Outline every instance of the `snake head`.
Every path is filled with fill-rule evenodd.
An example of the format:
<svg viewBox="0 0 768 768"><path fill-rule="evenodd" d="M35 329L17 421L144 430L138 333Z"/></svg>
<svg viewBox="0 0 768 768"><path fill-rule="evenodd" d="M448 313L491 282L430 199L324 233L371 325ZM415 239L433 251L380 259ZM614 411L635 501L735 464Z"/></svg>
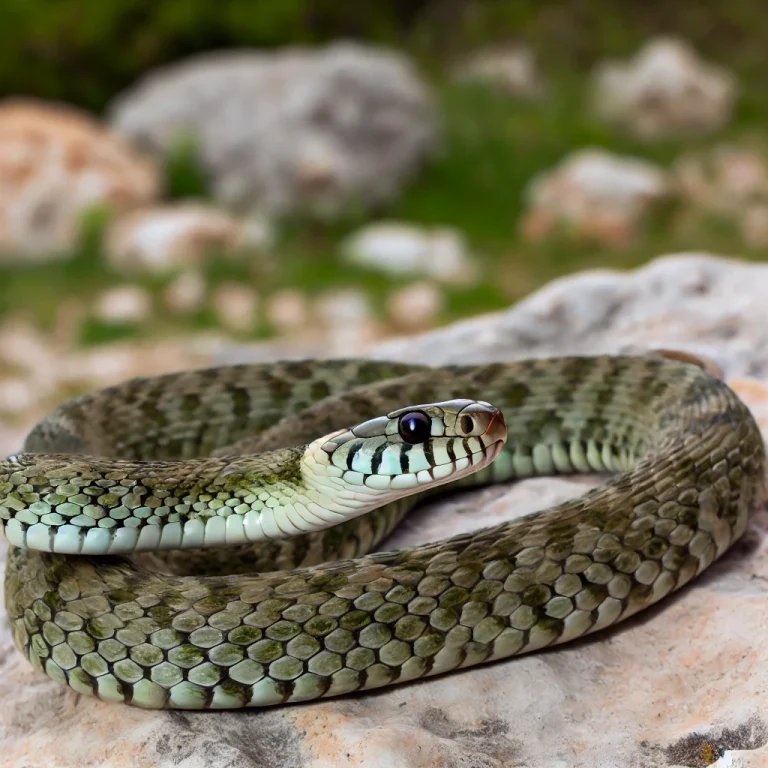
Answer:
<svg viewBox="0 0 768 768"><path fill-rule="evenodd" d="M304 464L315 472L319 486L325 486L326 495L333 496L334 489L340 492L348 490L371 508L408 494L452 481L487 466L499 455L506 441L507 432L502 412L490 403L475 400L458 399L437 403L409 406L324 437L307 447Z"/></svg>

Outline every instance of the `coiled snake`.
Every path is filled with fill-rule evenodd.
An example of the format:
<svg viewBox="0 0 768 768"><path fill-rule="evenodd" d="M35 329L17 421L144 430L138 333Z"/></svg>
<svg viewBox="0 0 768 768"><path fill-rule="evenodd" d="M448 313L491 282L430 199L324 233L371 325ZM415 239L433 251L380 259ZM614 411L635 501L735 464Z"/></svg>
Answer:
<svg viewBox="0 0 768 768"><path fill-rule="evenodd" d="M30 432L23 452L0 463L0 518L10 545L5 595L16 644L36 668L77 691L144 707L233 708L294 702L385 686L551 646L605 628L656 602L700 573L744 533L750 511L763 497L764 456L761 434L747 408L724 383L695 365L657 355L551 359L440 368L370 361L314 361L226 367L130 381L65 404ZM602 486L545 512L406 550L370 554L418 500L452 479L465 486L538 475L597 471L614 473Z"/></svg>

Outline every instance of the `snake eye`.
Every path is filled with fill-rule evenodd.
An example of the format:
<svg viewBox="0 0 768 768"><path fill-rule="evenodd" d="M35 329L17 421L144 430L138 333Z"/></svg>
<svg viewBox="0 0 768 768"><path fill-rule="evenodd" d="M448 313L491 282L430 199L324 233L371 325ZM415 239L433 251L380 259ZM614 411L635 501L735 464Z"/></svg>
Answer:
<svg viewBox="0 0 768 768"><path fill-rule="evenodd" d="M408 443L415 444L425 442L431 436L431 420L427 415L420 411L414 411L400 416L398 428L401 438Z"/></svg>

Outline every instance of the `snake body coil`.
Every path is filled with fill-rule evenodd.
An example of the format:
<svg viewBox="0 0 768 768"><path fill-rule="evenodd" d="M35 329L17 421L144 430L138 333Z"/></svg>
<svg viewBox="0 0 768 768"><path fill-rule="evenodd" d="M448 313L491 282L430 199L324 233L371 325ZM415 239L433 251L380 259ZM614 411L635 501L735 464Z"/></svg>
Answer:
<svg viewBox="0 0 768 768"><path fill-rule="evenodd" d="M294 702L385 686L554 645L609 626L658 601L705 569L744 533L751 509L762 499L765 457L760 431L746 407L724 383L692 364L651 356L567 358L436 368L369 361L312 361L229 367L135 380L65 404L30 433L23 453L0 462L0 518L11 546L6 578L6 601L16 644L36 668L79 692L145 707L234 708ZM424 494L456 477L463 486L541 475L599 471L615 473L605 484L581 497L528 517L406 550L369 554ZM125 558L102 557L136 550L158 550ZM502 423L494 407L502 410L508 433L503 451Z"/></svg>

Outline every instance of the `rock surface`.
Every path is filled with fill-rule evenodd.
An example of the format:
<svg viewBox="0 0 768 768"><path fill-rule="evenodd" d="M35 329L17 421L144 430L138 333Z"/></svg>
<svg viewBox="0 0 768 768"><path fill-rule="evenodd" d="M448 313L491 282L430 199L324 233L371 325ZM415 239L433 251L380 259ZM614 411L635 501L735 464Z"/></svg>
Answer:
<svg viewBox="0 0 768 768"><path fill-rule="evenodd" d="M758 148L747 145L721 144L706 151L687 153L677 159L672 170L675 185L682 199L686 202L710 212L732 216L750 206L768 203L768 154Z"/></svg>
<svg viewBox="0 0 768 768"><path fill-rule="evenodd" d="M239 250L266 250L272 245L272 235L268 222L258 217L240 218L220 209L205 204L185 202L165 205L133 211L116 219L108 229L105 245L106 258L116 271L127 274L146 273L157 275L196 267L207 256L214 254L231 254Z"/></svg>
<svg viewBox="0 0 768 768"><path fill-rule="evenodd" d="M342 212L350 206L373 206L392 200L420 165L436 141L436 118L430 96L408 60L402 55L348 43L338 43L321 50L291 49L275 53L252 51L206 54L150 74L118 99L112 109L112 123L120 132L140 145L165 154L181 140L194 139L204 169L210 177L217 197L227 203L258 208L275 213L314 212L330 216Z"/></svg>
<svg viewBox="0 0 768 768"><path fill-rule="evenodd" d="M731 117L737 93L736 79L722 68L703 62L687 42L673 38L658 38L648 42L629 62L607 61L598 66L594 74L594 100L598 114L640 138L653 139L692 133L704 133L717 130L727 123Z"/></svg>
<svg viewBox="0 0 768 768"><path fill-rule="evenodd" d="M526 189L528 209L522 223L523 230L530 239L540 240L557 234L585 238L605 245L618 247L627 245L639 236L644 217L670 193L669 179L663 170L642 159L619 156L601 149L588 148L573 153L565 158L553 170L541 173L533 178Z"/></svg>
<svg viewBox="0 0 768 768"><path fill-rule="evenodd" d="M46 260L61 255L76 244L83 212L91 206L107 206L117 213L152 202L160 192L160 174L151 162L138 154L122 140L86 114L72 107L23 99L6 99L0 103L0 252L5 260L16 257L21 261Z"/></svg>
<svg viewBox="0 0 768 768"><path fill-rule="evenodd" d="M0 647L0 696L9 704L0 711L0 752L11 768L102 766L113 768L273 768L389 767L504 768L508 766L588 768L662 768L710 765L755 768L768 762L768 720L765 707L767 639L765 612L768 577L768 512L758 510L743 541L683 591L619 627L574 644L383 691L291 707L242 713L167 713L136 710L80 697L35 672L12 646L5 628ZM373 349L374 356L440 363L613 351L629 346L679 348L714 358L768 432L768 366L768 265L744 263L698 254L666 256L634 272L594 271L559 279L509 310L468 321L412 339L393 341ZM511 518L582 493L594 478L533 480L452 497L413 514L387 544L393 547L406 546ZM351 300L346 313L359 315Z"/></svg>

